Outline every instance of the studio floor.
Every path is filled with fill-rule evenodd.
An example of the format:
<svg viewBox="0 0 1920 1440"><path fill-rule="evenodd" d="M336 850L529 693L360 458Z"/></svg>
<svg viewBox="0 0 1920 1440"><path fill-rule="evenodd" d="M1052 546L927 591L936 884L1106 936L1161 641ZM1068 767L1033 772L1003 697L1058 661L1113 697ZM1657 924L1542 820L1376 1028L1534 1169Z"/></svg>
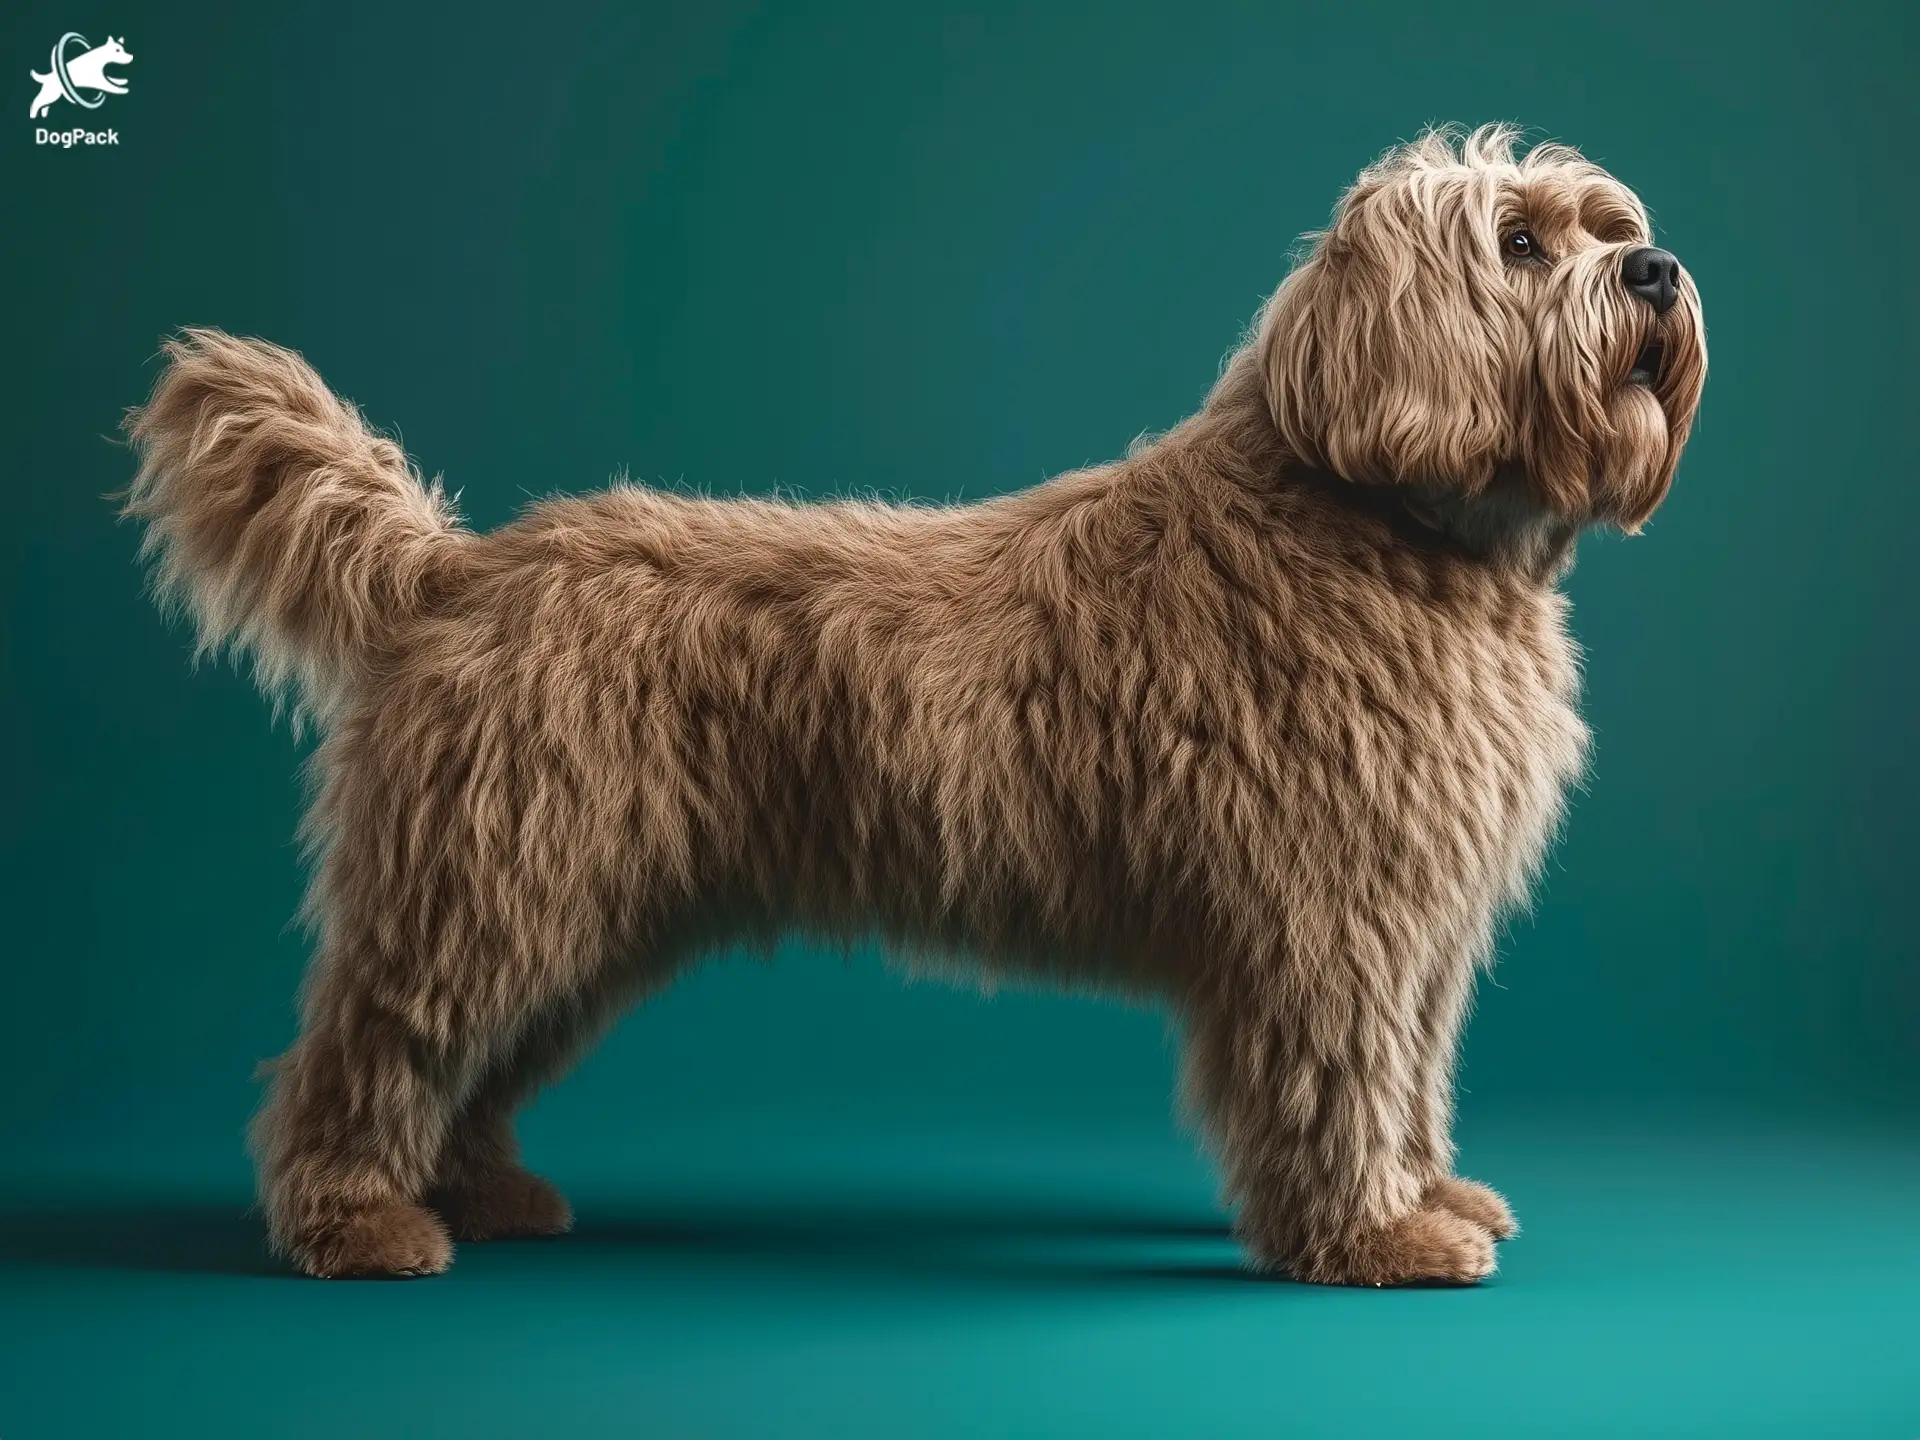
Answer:
<svg viewBox="0 0 1920 1440"><path fill-rule="evenodd" d="M67 1163L59 1177L10 1183L0 1224L0 1432L9 1440L94 1437L963 1436L1914 1436L1920 1433L1920 1147L1911 1131L1835 1135L1703 1124L1662 1134L1539 1123L1472 1126L1462 1168L1505 1186L1524 1224L1493 1281L1475 1290L1339 1291L1252 1278L1239 1267L1205 1169L1178 1136L852 1135L653 1137L647 1159L543 1165L573 1193L579 1228L563 1240L464 1247L446 1278L404 1283L316 1283L292 1278L265 1256L238 1169L208 1179L130 1160Z"/></svg>

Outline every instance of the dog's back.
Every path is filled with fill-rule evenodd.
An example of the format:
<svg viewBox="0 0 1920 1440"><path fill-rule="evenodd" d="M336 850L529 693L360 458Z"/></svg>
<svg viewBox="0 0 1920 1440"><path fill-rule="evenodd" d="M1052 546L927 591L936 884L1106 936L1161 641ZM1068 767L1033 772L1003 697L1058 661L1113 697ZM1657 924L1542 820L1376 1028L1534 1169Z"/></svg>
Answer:
<svg viewBox="0 0 1920 1440"><path fill-rule="evenodd" d="M1341 829L1357 864L1374 831L1425 830L1436 845L1473 830L1453 869L1500 893L1469 897L1476 912L1511 900L1543 843L1582 748L1557 598L1413 546L1311 486L1275 486L1273 443L1246 421L1248 375L1232 375L1203 415L1120 463L977 506L935 507L700 500L631 487L539 504L506 530L479 537L298 358L273 346L193 331L130 428L143 458L127 511L145 519L161 588L190 602L206 643L250 646L269 685L294 682L304 706L330 721L311 836L328 858L320 885L415 912L479 891L502 927L553 922L670 964L671 938L798 925L847 939L875 929L908 946L966 948L991 967L1031 967L1128 988L1182 986L1206 968L1206 950L1269 949L1306 927L1329 882L1318 854ZM532 885L549 901L532 920L503 898Z"/></svg>

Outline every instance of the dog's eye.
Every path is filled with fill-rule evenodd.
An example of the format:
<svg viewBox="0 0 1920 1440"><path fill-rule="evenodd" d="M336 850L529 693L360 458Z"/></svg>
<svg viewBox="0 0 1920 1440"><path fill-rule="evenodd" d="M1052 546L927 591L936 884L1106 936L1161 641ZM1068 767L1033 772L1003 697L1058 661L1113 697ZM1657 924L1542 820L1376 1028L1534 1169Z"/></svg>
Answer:
<svg viewBox="0 0 1920 1440"><path fill-rule="evenodd" d="M1543 253L1540 243L1530 230L1521 226L1507 233L1503 241L1503 249L1508 256L1515 258L1540 258Z"/></svg>

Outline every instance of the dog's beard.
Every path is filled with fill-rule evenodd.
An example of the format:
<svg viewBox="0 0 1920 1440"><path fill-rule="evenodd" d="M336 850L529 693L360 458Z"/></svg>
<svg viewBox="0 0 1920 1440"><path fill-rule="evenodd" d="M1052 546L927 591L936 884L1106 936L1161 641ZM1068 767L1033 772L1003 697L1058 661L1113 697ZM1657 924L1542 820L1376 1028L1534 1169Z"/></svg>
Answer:
<svg viewBox="0 0 1920 1440"><path fill-rule="evenodd" d="M1661 317L1623 288L1618 278L1623 246L1605 246L1574 256L1556 268L1535 314L1532 372L1522 384L1521 402L1526 415L1524 468L1554 510L1587 524L1611 523L1631 532L1641 527L1667 495L1704 381L1706 359L1697 293L1684 277L1676 304Z"/></svg>
<svg viewBox="0 0 1920 1440"><path fill-rule="evenodd" d="M1674 451L1668 414L1652 389L1634 380L1620 387L1607 403L1607 428L1595 447L1592 475L1589 482L1589 507L1595 518L1615 522L1630 531L1638 528L1663 500L1672 480Z"/></svg>

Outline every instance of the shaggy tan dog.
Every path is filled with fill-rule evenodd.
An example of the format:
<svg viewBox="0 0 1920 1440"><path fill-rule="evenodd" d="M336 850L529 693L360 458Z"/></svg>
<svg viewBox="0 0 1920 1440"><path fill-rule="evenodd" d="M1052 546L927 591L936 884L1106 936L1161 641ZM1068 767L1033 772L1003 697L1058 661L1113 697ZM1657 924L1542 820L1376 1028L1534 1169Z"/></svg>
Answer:
<svg viewBox="0 0 1920 1440"><path fill-rule="evenodd" d="M567 1203L519 1163L511 1117L624 1007L722 943L789 930L966 957L986 971L1164 1000L1183 1027L1188 1098L1223 1162L1240 1234L1255 1263L1321 1282L1478 1281L1514 1222L1494 1191L1451 1175L1451 1075L1457 1031L1498 915L1523 901L1587 749L1559 577L1583 526L1640 527L1668 491L1706 370L1698 296L1628 190L1570 149L1543 145L1516 162L1509 131L1426 136L1365 170L1193 418L1113 463L975 506L713 502L630 487L536 504L505 530L479 535L292 352L207 330L187 332L130 430L142 461L126 509L143 520L160 590L192 608L205 645L249 648L269 689L290 688L324 727L310 827L317 946L297 1042L281 1060L254 1138L273 1241L314 1276L436 1273L450 1264L451 1240L564 1231Z"/></svg>

